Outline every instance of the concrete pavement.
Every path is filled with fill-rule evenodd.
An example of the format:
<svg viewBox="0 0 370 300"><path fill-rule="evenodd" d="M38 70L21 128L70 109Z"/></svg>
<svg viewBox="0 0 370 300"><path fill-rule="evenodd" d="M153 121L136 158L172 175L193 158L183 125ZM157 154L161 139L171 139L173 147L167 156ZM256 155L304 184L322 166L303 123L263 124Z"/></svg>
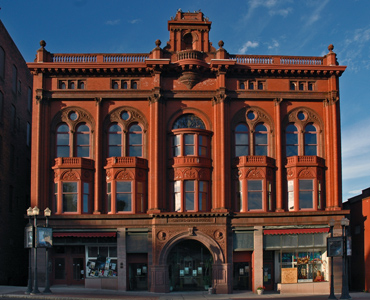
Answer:
<svg viewBox="0 0 370 300"><path fill-rule="evenodd" d="M51 286L52 294L42 294L43 288L39 287L40 294L32 295L26 295L25 292L27 289L26 287L6 286L0 286L0 298L9 299L32 299L36 300L40 299L51 300L78 300L119 299L124 300L128 299L163 300L178 300L191 299L189 300L201 299L205 300L210 299L218 300L255 299L277 299L282 300L287 299L291 300L296 299L311 300L309 299L320 300L327 300L329 295L308 295L298 294L282 295L275 293L267 292L260 296L255 294L250 291L236 291L232 294L210 294L207 292L174 292L165 294L137 291L138 292L94 289L89 289L82 286ZM370 293L363 293L358 292L354 293L350 293L352 299L370 299ZM336 295L339 300L340 295Z"/></svg>

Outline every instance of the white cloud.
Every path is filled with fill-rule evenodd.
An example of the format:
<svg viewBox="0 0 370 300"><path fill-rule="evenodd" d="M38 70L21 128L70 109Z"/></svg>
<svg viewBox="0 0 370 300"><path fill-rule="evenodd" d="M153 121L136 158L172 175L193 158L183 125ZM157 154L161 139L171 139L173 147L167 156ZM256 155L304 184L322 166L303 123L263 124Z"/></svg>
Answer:
<svg viewBox="0 0 370 300"><path fill-rule="evenodd" d="M142 20L138 19L133 19L135 20L130 20L129 23L131 24L135 24L140 22Z"/></svg>
<svg viewBox="0 0 370 300"><path fill-rule="evenodd" d="M271 44L268 45L268 49L274 49L279 47L279 42L277 40L273 39Z"/></svg>
<svg viewBox="0 0 370 300"><path fill-rule="evenodd" d="M240 53L242 54L246 54L247 50L250 48L255 48L259 46L259 43L257 42L247 41L239 50Z"/></svg>
<svg viewBox="0 0 370 300"><path fill-rule="evenodd" d="M325 7L329 2L329 0L322 1L320 0L319 2L311 3L311 5L315 5L316 9L313 10L312 14L305 18L303 19L306 19L305 27L309 27L310 26L314 23L318 21L321 17L320 15L323 10Z"/></svg>
<svg viewBox="0 0 370 300"><path fill-rule="evenodd" d="M248 12L244 19L247 20L252 16L255 10L259 7L263 7L267 9L268 9L268 13L270 16L279 15L286 17L291 11L292 13L292 8L280 8L287 3L291 3L291 0L282 1L282 0L279 1L275 0L249 0L249 5Z"/></svg>
<svg viewBox="0 0 370 300"><path fill-rule="evenodd" d="M104 24L114 26L119 24L120 23L120 19L115 19L117 20L110 20L106 21L106 23Z"/></svg>
<svg viewBox="0 0 370 300"><path fill-rule="evenodd" d="M280 15L284 17L286 17L291 11L292 13L292 8L286 8L286 9L270 10L269 13L271 16L276 15Z"/></svg>

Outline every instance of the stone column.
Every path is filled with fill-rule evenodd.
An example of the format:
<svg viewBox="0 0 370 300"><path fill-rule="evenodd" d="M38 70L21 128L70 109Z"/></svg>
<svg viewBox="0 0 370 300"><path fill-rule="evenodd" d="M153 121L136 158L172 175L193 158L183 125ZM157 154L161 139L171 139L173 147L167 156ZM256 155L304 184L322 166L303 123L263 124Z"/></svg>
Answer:
<svg viewBox="0 0 370 300"><path fill-rule="evenodd" d="M167 293L170 291L169 288L169 281L168 266L166 265L157 265L151 267L151 283L150 290L151 292L160 293Z"/></svg>
<svg viewBox="0 0 370 300"><path fill-rule="evenodd" d="M228 294L232 293L232 264L230 263L226 263L222 264L214 264L212 267L212 278L213 276L212 286L215 290L216 295L217 294Z"/></svg>
<svg viewBox="0 0 370 300"><path fill-rule="evenodd" d="M121 290L126 291L127 289L127 271L126 271L128 266L127 262L126 247L126 228L117 228L117 265L118 271L117 269L118 281L118 290Z"/></svg>
<svg viewBox="0 0 370 300"><path fill-rule="evenodd" d="M255 293L256 291L258 286L263 286L263 230L262 226L255 226L254 229L255 229L254 234L254 242L253 263L253 271L254 277L252 283L252 289Z"/></svg>

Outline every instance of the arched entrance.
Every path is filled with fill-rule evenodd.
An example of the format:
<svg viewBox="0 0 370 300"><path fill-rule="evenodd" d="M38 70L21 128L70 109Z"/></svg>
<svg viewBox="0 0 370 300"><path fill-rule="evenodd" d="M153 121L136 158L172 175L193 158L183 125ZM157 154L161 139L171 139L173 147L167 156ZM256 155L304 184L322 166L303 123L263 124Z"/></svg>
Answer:
<svg viewBox="0 0 370 300"><path fill-rule="evenodd" d="M212 278L212 270L213 258L209 250L200 242L196 240L185 240L180 242L173 247L168 255L167 260L169 279L170 287L170 291L186 291L203 290L207 289L211 286Z"/></svg>

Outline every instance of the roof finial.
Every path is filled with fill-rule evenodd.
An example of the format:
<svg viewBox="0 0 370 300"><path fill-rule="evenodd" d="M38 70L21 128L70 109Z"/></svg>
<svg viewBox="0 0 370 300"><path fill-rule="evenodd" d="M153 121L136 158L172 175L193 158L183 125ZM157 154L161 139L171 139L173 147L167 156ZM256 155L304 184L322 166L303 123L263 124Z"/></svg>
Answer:
<svg viewBox="0 0 370 300"><path fill-rule="evenodd" d="M333 44L330 44L328 47L329 52L333 52L334 47Z"/></svg>
<svg viewBox="0 0 370 300"><path fill-rule="evenodd" d="M46 42L43 40L41 40L40 43L41 49L44 49L45 45L46 47Z"/></svg>

